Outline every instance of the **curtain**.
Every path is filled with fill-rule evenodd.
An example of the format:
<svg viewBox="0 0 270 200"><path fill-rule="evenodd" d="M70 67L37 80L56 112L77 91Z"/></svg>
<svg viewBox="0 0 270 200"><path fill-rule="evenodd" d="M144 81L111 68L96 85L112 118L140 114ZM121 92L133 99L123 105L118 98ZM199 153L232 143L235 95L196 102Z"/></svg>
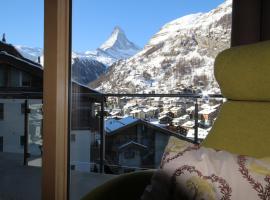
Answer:
<svg viewBox="0 0 270 200"><path fill-rule="evenodd" d="M254 43L261 41L270 40L270 0L234 0L233 2L232 25L231 46L235 46Z"/></svg>

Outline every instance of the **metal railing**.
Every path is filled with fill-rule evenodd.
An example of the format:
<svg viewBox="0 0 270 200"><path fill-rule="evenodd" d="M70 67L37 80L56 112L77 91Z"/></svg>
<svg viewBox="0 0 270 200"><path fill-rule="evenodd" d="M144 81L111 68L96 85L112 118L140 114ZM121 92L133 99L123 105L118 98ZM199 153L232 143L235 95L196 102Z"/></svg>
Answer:
<svg viewBox="0 0 270 200"><path fill-rule="evenodd" d="M105 109L108 98L112 97L119 98L123 97L138 98L153 98L157 97L162 98L175 98L192 99L195 108L194 113L194 136L193 140L184 136L185 135L177 134L171 131L171 136L174 136L180 139L195 143L199 143L198 131L199 125L199 105L198 100L206 97L202 94L185 93L177 94L118 94L110 93L104 94L96 92L97 93L74 93L70 96L77 95L97 99L97 101L100 105L100 113L99 117L100 125L100 137L99 160L99 172L102 173L104 172L105 158L106 149L105 148L106 136L105 127ZM43 95L42 92L9 92L1 91L0 96L2 98L11 98L9 97L17 98L26 99L24 103L25 103L25 128L24 133L26 139L28 136L27 123L29 110L28 112L28 99L42 99ZM24 151L24 162L26 165L28 156L28 151L27 146L28 148L27 140L25 140ZM223 98L223 96L219 94L208 94L206 98L212 99L219 98Z"/></svg>
<svg viewBox="0 0 270 200"><path fill-rule="evenodd" d="M194 112L194 122L195 120L194 129L194 140L192 140L182 135L178 134L173 134L172 132L171 136L174 136L182 140L183 140L197 144L199 143L198 133L199 123L199 108L198 99L201 99L206 97L205 95L201 94L186 93L178 94L119 94L109 93L105 94L99 93L93 93L89 94L82 94L88 96L98 98L103 100L100 102L101 106L100 123L100 159L100 167L99 172L102 173L104 172L105 152L105 140L106 136L105 129L104 124L105 126L105 118L104 114L106 102L107 102L107 98L112 97L116 97L120 98L123 97L144 98L157 97L162 98L166 97L171 98L176 98L193 99L195 109ZM209 94L208 93L207 98L212 99L221 98L225 98L220 94Z"/></svg>

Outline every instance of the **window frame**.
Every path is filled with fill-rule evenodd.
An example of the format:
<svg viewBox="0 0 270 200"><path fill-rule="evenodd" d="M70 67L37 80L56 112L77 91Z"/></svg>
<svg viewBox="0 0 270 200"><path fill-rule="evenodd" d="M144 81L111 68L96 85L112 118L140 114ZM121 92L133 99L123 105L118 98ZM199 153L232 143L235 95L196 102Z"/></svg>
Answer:
<svg viewBox="0 0 270 200"><path fill-rule="evenodd" d="M69 113L70 78L71 52L71 16L72 0L44 0L44 64L43 95L44 106L43 133L43 149L42 172L42 199L59 200L65 200L69 198L69 176L68 178L69 170L69 145L68 147L70 122Z"/></svg>

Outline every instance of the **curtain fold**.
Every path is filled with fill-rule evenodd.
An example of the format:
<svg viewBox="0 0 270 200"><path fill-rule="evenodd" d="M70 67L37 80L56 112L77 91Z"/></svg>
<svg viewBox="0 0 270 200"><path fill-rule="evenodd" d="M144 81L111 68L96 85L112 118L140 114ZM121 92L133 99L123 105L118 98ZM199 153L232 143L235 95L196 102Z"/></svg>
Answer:
<svg viewBox="0 0 270 200"><path fill-rule="evenodd" d="M268 40L270 39L270 0L234 0L233 2L232 25L231 46L235 46L254 43L261 41Z"/></svg>

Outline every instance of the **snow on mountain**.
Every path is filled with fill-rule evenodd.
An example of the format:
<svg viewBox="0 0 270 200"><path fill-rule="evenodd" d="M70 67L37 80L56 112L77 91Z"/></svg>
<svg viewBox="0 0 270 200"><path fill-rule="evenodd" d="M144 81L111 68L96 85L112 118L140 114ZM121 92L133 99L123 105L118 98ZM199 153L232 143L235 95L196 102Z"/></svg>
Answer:
<svg viewBox="0 0 270 200"><path fill-rule="evenodd" d="M78 58L89 59L98 61L102 63L108 67L110 66L117 61L129 58L137 53L140 49L138 46L133 43L129 41L123 30L120 27L116 26L111 34L111 35L100 47L95 50L90 50L83 53L75 52L73 52L73 58Z"/></svg>
<svg viewBox="0 0 270 200"><path fill-rule="evenodd" d="M43 49L39 48L28 47L20 45L15 45L15 47L22 55L23 56L26 58L35 62L39 62L38 57L40 57L40 62L43 66L44 59L43 58Z"/></svg>
<svg viewBox="0 0 270 200"><path fill-rule="evenodd" d="M137 53L140 49L133 43L128 40L125 34L120 27L116 27L107 41L99 48L93 51L87 51L83 53L76 52L72 52L72 73L73 79L82 84L88 84L96 79L106 71L109 66L121 59L129 58ZM17 50L25 57L33 61L38 62L38 58L40 57L40 61L43 66L43 50L40 48L33 48L24 46L16 45Z"/></svg>
<svg viewBox="0 0 270 200"><path fill-rule="evenodd" d="M105 52L106 53L117 60L121 59L125 59L130 57L136 54L140 49L138 46L133 43L129 41L124 32L120 27L116 26L111 34L111 35L107 41L101 45L99 49L97 51Z"/></svg>
<svg viewBox="0 0 270 200"><path fill-rule="evenodd" d="M96 60L91 59L87 58L73 58L72 67L71 71L73 80L74 80L81 84L86 85L95 80L106 71L106 66L100 62L99 62Z"/></svg>
<svg viewBox="0 0 270 200"><path fill-rule="evenodd" d="M105 53L100 52L95 50L96 51L86 51L85 53L73 52L72 51L72 55L73 61L76 58L86 60L84 59L94 60L99 62L103 64L107 67L111 66L113 63L117 61L117 59L111 57Z"/></svg>
<svg viewBox="0 0 270 200"><path fill-rule="evenodd" d="M154 92L158 93L181 92L187 89L194 89L212 92L218 92L218 86L213 75L213 66L214 60L217 54L230 46L231 18L231 8L232 0L227 0L221 5L207 13L200 13L188 15L172 21L164 25L150 40L143 50L139 52L135 55L125 60L121 60L113 64L107 73L90 85L104 92L136 92L143 93ZM103 45L104 48L110 45Z"/></svg>

